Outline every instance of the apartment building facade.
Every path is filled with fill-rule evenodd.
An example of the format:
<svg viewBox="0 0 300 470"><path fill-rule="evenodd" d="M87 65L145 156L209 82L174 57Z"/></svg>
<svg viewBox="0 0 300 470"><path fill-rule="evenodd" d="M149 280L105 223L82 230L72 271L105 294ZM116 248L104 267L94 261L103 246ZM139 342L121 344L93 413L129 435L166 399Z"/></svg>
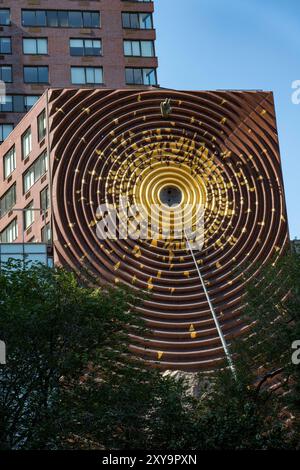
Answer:
<svg viewBox="0 0 300 470"><path fill-rule="evenodd" d="M118 88L157 85L157 67L158 63L155 52L155 33L153 21L154 2L147 0L89 0L56 1L40 0L3 0L0 4L0 78L5 84L7 97L1 99L0 108L0 144L49 86L66 88L75 87L97 87Z"/></svg>

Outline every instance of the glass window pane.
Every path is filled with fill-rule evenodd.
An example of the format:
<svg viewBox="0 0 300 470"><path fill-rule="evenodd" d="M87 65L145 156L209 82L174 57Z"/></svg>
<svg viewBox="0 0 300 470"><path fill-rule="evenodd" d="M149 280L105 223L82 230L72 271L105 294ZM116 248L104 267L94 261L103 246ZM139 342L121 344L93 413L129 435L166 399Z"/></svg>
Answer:
<svg viewBox="0 0 300 470"><path fill-rule="evenodd" d="M12 131L13 129L13 124L0 124L0 142L3 142L8 136Z"/></svg>
<svg viewBox="0 0 300 470"><path fill-rule="evenodd" d="M27 39L23 39L23 52L26 54L36 54L36 41L37 40L33 39L25 38Z"/></svg>
<svg viewBox="0 0 300 470"><path fill-rule="evenodd" d="M22 25L25 26L35 26L36 24L36 16L34 11L24 10L26 11L22 11Z"/></svg>
<svg viewBox="0 0 300 470"><path fill-rule="evenodd" d="M131 13L133 14L130 14L130 28L134 29L138 29L140 28L139 19L139 15L135 13Z"/></svg>
<svg viewBox="0 0 300 470"><path fill-rule="evenodd" d="M1 111L6 112L12 112L13 110L13 97L10 95L6 95L1 102Z"/></svg>
<svg viewBox="0 0 300 470"><path fill-rule="evenodd" d="M83 20L81 12L71 11L68 12L69 22L69 27L74 27L81 28L83 25Z"/></svg>
<svg viewBox="0 0 300 470"><path fill-rule="evenodd" d="M5 54L10 54L11 52L11 39L9 38L0 38L0 53Z"/></svg>
<svg viewBox="0 0 300 470"><path fill-rule="evenodd" d="M35 22L37 26L41 26L43 27L47 26L46 10L36 10L36 18Z"/></svg>
<svg viewBox="0 0 300 470"><path fill-rule="evenodd" d="M100 13L98 12L92 12L91 15L91 27L95 28L99 28L100 26Z"/></svg>
<svg viewBox="0 0 300 470"><path fill-rule="evenodd" d="M49 82L48 71L48 67L38 67L38 82L41 83L47 83Z"/></svg>
<svg viewBox="0 0 300 470"><path fill-rule="evenodd" d="M155 69L143 69L143 83L146 85L155 85L157 84L156 73Z"/></svg>
<svg viewBox="0 0 300 470"><path fill-rule="evenodd" d="M131 56L132 54L131 41L124 41L124 55L127 56Z"/></svg>
<svg viewBox="0 0 300 470"><path fill-rule="evenodd" d="M128 13L122 13L122 20L123 28L130 28L130 14Z"/></svg>
<svg viewBox="0 0 300 470"><path fill-rule="evenodd" d="M143 78L142 69L133 69L134 73L134 84L143 84Z"/></svg>
<svg viewBox="0 0 300 470"><path fill-rule="evenodd" d="M140 56L141 54L140 46L140 42L138 41L132 41L132 48L133 56Z"/></svg>
<svg viewBox="0 0 300 470"><path fill-rule="evenodd" d="M5 82L7 83L11 83L12 81L12 67L10 66L1 66L0 69L0 79Z"/></svg>
<svg viewBox="0 0 300 470"><path fill-rule="evenodd" d="M38 141L41 142L42 138L43 140L46 134L46 114L45 109L38 117Z"/></svg>
<svg viewBox="0 0 300 470"><path fill-rule="evenodd" d="M153 27L152 18L152 14L145 13L141 13L139 17L139 21L140 23L139 25L141 29L152 29Z"/></svg>
<svg viewBox="0 0 300 470"><path fill-rule="evenodd" d="M66 11L60 11L58 12L58 16L59 26L62 27L68 27L68 12Z"/></svg>
<svg viewBox="0 0 300 470"><path fill-rule="evenodd" d="M70 42L70 54L74 56L83 56L84 54L83 40L79 39L71 39Z"/></svg>
<svg viewBox="0 0 300 470"><path fill-rule="evenodd" d="M96 55L101 55L102 48L101 41L99 40L95 40L91 41L93 42L93 54Z"/></svg>
<svg viewBox="0 0 300 470"><path fill-rule="evenodd" d="M147 57L153 57L154 55L154 46L152 41L141 41L141 44L142 56Z"/></svg>
<svg viewBox="0 0 300 470"><path fill-rule="evenodd" d="M102 84L103 82L103 72L102 68L95 68L95 84Z"/></svg>
<svg viewBox="0 0 300 470"><path fill-rule="evenodd" d="M30 153L32 149L32 142L31 129L28 129L22 137L22 158L25 159Z"/></svg>
<svg viewBox="0 0 300 470"><path fill-rule="evenodd" d="M95 73L94 71L95 69L91 67L87 67L86 70L86 83L92 84L95 83Z"/></svg>
<svg viewBox="0 0 300 470"><path fill-rule="evenodd" d="M57 11L49 11L48 9L47 14L47 26L52 27L58 27L58 15Z"/></svg>
<svg viewBox="0 0 300 470"><path fill-rule="evenodd" d="M131 68L126 68L126 83L129 84L133 84L134 82L134 76L133 69Z"/></svg>
<svg viewBox="0 0 300 470"><path fill-rule="evenodd" d="M85 71L83 67L72 67L71 70L71 78L72 84L85 84Z"/></svg>
<svg viewBox="0 0 300 470"><path fill-rule="evenodd" d="M24 98L25 110L27 111L31 109L37 101L39 98L39 96L32 96L28 95L30 96L25 96Z"/></svg>
<svg viewBox="0 0 300 470"><path fill-rule="evenodd" d="M14 96L13 97L13 108L14 112L23 112L27 109L24 108L24 97L21 95L16 95Z"/></svg>
<svg viewBox="0 0 300 470"><path fill-rule="evenodd" d="M47 39L38 39L37 42L37 53L40 54L48 54L48 43Z"/></svg>
<svg viewBox="0 0 300 470"><path fill-rule="evenodd" d="M10 10L8 9L0 9L0 25L10 25Z"/></svg>
<svg viewBox="0 0 300 470"><path fill-rule="evenodd" d="M37 83L38 81L38 72L37 67L26 67L25 65L24 70L24 81L27 83Z"/></svg>
<svg viewBox="0 0 300 470"><path fill-rule="evenodd" d="M90 12L83 12L83 26L87 28L92 27L92 17Z"/></svg>

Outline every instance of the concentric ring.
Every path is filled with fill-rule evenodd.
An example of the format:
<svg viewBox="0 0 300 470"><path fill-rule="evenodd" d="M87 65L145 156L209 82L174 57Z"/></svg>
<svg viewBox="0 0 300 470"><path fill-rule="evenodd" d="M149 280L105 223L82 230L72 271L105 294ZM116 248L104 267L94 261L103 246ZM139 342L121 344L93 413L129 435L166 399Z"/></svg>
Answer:
<svg viewBox="0 0 300 470"><path fill-rule="evenodd" d="M195 254L227 340L246 329L240 318L245 283L243 275L255 265L262 265L285 249L288 238L284 196L272 94L262 92L185 92L151 89L147 90L53 90L50 102L51 132L51 169L53 185L54 242L57 262L77 270L87 269L103 283L124 283L150 292L151 296L139 310L150 330L146 338L134 338L133 351L151 365L166 369L198 370L214 368L223 359L223 352L205 296L200 286L196 268L184 240L152 237L146 239L122 238L99 240L96 228L100 219L97 210L102 203L118 206L125 197L130 206L143 205L143 214L149 214L151 206L161 202L159 196L161 189L168 186L178 187L182 194L181 206L190 205L189 220L196 221L199 205L204 207L204 248ZM167 121L160 115L160 102L171 97L173 112ZM141 222L142 214L132 213L132 227ZM153 219L159 221L160 215L157 211Z"/></svg>

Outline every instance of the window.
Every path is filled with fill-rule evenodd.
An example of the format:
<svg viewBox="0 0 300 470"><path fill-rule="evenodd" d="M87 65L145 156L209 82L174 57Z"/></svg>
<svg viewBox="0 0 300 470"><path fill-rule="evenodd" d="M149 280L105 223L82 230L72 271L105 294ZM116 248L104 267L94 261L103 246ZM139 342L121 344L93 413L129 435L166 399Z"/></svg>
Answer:
<svg viewBox="0 0 300 470"><path fill-rule="evenodd" d="M31 166L26 172L23 176L23 185L24 193L28 192L29 190L42 175L45 174L48 169L48 161L47 152L44 152Z"/></svg>
<svg viewBox="0 0 300 470"><path fill-rule="evenodd" d="M10 10L8 9L0 9L0 25L2 26L6 26L11 24L10 17Z"/></svg>
<svg viewBox="0 0 300 470"><path fill-rule="evenodd" d="M15 218L2 232L0 238L1 243L12 243L17 239L18 235L18 231L17 218Z"/></svg>
<svg viewBox="0 0 300 470"><path fill-rule="evenodd" d="M2 197L0 201L0 218L2 218L5 214L9 212L16 203L16 184L14 184L14 185L10 187L8 191Z"/></svg>
<svg viewBox="0 0 300 470"><path fill-rule="evenodd" d="M59 28L57 27L66 28L100 28L100 12L96 11L79 11L57 10L22 10L22 25L25 26L50 27Z"/></svg>
<svg viewBox="0 0 300 470"><path fill-rule="evenodd" d="M40 115L39 115L37 119L38 135L38 141L40 142L45 138L46 134L46 112L44 109Z"/></svg>
<svg viewBox="0 0 300 470"><path fill-rule="evenodd" d="M51 243L52 239L51 232L51 227L49 222L47 225L42 228L41 233L42 242L47 244Z"/></svg>
<svg viewBox="0 0 300 470"><path fill-rule="evenodd" d="M8 65L1 65L0 68L0 80L7 83L12 83L12 66Z"/></svg>
<svg viewBox="0 0 300 470"><path fill-rule="evenodd" d="M46 211L50 206L50 202L49 187L47 186L46 188L41 191L40 196L40 206L43 211Z"/></svg>
<svg viewBox="0 0 300 470"><path fill-rule="evenodd" d="M34 105L38 100L40 97L41 96L37 96L27 95L29 96L24 96L24 106L25 112L29 111Z"/></svg>
<svg viewBox="0 0 300 470"><path fill-rule="evenodd" d="M3 54L10 54L12 53L11 46L11 38L5 37L0 37L0 53Z"/></svg>
<svg viewBox="0 0 300 470"><path fill-rule="evenodd" d="M41 96L25 95L6 95L3 100L3 102L0 101L0 111L3 112L15 112L20 113L29 111L39 98Z"/></svg>
<svg viewBox="0 0 300 470"><path fill-rule="evenodd" d="M15 170L16 166L16 157L15 146L14 146L4 155L3 159L4 167L4 179L8 178L13 171Z"/></svg>
<svg viewBox="0 0 300 470"><path fill-rule="evenodd" d="M129 13L125 12L127 13L122 13L122 20L123 28L130 29L153 29L153 18L151 13Z"/></svg>
<svg viewBox="0 0 300 470"><path fill-rule="evenodd" d="M72 84L102 84L103 82L103 71L102 67L71 67L71 78Z"/></svg>
<svg viewBox="0 0 300 470"><path fill-rule="evenodd" d="M48 54L48 40L45 38L24 38L23 41L23 53L25 54L40 55L44 54Z"/></svg>
<svg viewBox="0 0 300 470"><path fill-rule="evenodd" d="M49 75L48 66L24 66L24 82L27 83L42 83L46 84L49 83Z"/></svg>
<svg viewBox="0 0 300 470"><path fill-rule="evenodd" d="M149 41L135 40L131 41L129 40L125 40L124 43L124 55L126 56L147 57L155 57L154 43L153 41Z"/></svg>
<svg viewBox="0 0 300 470"><path fill-rule="evenodd" d="M0 124L0 143L2 143L8 136L12 131L14 126L12 125L14 124Z"/></svg>
<svg viewBox="0 0 300 470"><path fill-rule="evenodd" d="M150 68L126 68L126 83L130 85L157 85L157 78L156 69Z"/></svg>
<svg viewBox="0 0 300 470"><path fill-rule="evenodd" d="M70 39L70 54L73 56L101 56L102 52L102 44L101 40L83 39Z"/></svg>
<svg viewBox="0 0 300 470"><path fill-rule="evenodd" d="M33 201L25 208L23 215L24 215L24 230L28 229L33 223L34 221L34 209L33 211L34 206Z"/></svg>
<svg viewBox="0 0 300 470"><path fill-rule="evenodd" d="M22 158L25 159L27 158L30 153L32 149L32 138L31 129L30 126L22 136Z"/></svg>

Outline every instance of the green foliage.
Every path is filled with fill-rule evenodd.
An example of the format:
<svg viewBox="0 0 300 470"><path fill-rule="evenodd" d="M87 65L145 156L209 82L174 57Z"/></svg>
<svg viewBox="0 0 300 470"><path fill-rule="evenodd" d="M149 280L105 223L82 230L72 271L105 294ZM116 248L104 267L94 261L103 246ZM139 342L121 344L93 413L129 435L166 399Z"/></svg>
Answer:
<svg viewBox="0 0 300 470"><path fill-rule="evenodd" d="M24 447L43 447L49 439L55 426L55 417L53 410L61 400L65 389L78 382L80 376L90 364L100 364L103 373L111 369L111 365L127 352L127 325L137 323L132 308L140 301L130 291L122 288L114 289L90 289L80 285L73 274L61 269L54 269L38 266L24 270L21 266L15 265L3 270L0 276L0 323L1 339L7 344L7 365L0 368L0 405L2 426L1 447L13 448Z"/></svg>
<svg viewBox="0 0 300 470"><path fill-rule="evenodd" d="M7 365L0 367L0 448L5 449L138 449L285 449L298 447L299 433L297 418L289 428L284 418L289 412L297 417L299 413L299 367L291 363L293 341L300 339L299 319L300 273L299 256L288 256L254 274L247 291L247 307L244 312L246 324L251 324L251 334L235 341L232 347L237 375L237 381L226 368L209 376L207 390L197 398L190 396L184 381L162 376L160 372L146 368L128 352L129 330L142 335L144 326L135 313L135 308L141 301L141 297L124 287L101 289L85 287L72 274L61 269L51 269L36 266L25 270L19 266L9 267L0 273L0 336L7 344ZM284 383L285 394L274 391L269 382L270 377ZM204 376L199 376L200 386L204 385Z"/></svg>

